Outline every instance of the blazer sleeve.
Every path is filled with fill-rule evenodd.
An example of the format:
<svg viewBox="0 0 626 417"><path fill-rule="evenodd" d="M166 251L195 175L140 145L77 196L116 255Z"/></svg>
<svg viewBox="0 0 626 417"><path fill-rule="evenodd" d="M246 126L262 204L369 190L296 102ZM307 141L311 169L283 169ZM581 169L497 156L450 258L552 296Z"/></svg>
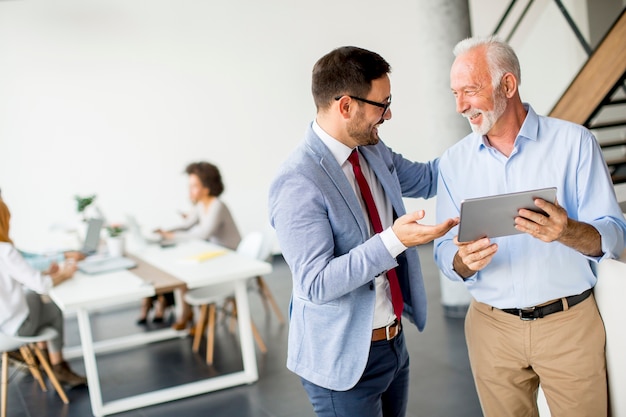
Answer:
<svg viewBox="0 0 626 417"><path fill-rule="evenodd" d="M385 248L378 234L364 241L361 230L343 195L332 185L332 180L324 181L320 178L315 179L300 170L280 174L270 188L269 208L271 222L276 231L284 256L292 271L294 284L293 290L294 296L319 304L331 302L370 282L373 278L398 265L396 261Z"/></svg>
<svg viewBox="0 0 626 417"><path fill-rule="evenodd" d="M401 155L390 150L393 160L393 164L396 170L403 197L420 198L428 199L435 196L437 192L438 171L439 159L437 158L427 162L417 162L406 159Z"/></svg>

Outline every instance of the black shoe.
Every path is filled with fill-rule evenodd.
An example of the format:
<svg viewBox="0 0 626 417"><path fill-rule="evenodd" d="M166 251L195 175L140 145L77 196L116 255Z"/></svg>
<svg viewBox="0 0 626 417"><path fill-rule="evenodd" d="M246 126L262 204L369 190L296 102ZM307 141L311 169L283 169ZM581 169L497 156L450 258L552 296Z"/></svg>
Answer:
<svg viewBox="0 0 626 417"><path fill-rule="evenodd" d="M147 324L147 318L149 314L153 307L153 303L151 298L144 298L142 302L141 311L141 315L139 319L137 319L136 324L140 325L144 325Z"/></svg>

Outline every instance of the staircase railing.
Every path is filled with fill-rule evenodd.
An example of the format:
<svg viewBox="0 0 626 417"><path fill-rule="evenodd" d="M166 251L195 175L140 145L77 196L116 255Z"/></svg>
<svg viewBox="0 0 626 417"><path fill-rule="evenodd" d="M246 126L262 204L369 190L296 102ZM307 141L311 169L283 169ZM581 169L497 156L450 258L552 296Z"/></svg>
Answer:
<svg viewBox="0 0 626 417"><path fill-rule="evenodd" d="M570 84L549 113L550 116L572 121L583 125L593 131L601 146L614 183L626 183L626 9L625 7L594 50L590 45L561 0L553 0L588 58ZM507 35L503 37L509 42L534 4L534 0L528 0L512 25ZM510 23L515 8L520 5L517 0L512 0L492 33L500 35L506 23Z"/></svg>

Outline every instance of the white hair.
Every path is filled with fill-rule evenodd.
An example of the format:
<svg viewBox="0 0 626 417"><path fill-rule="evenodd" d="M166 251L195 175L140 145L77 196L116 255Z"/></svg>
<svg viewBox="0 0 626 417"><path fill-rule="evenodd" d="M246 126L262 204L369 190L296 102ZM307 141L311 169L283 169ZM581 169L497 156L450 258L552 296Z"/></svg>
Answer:
<svg viewBox="0 0 626 417"><path fill-rule="evenodd" d="M465 39L456 44L453 50L453 54L457 57L479 47L485 47L486 51L486 57L493 86L496 90L501 80L505 73L512 73L516 79L518 86L521 85L521 72L518 58L511 46L495 35L487 37L474 37Z"/></svg>

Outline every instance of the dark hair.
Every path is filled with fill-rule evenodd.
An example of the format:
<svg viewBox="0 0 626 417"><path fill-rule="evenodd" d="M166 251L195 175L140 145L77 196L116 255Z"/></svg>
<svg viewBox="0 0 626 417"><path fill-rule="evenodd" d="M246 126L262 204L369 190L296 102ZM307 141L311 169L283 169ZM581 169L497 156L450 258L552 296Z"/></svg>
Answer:
<svg viewBox="0 0 626 417"><path fill-rule="evenodd" d="M315 104L318 110L328 107L337 96L346 95L352 95L364 97L368 94L371 88L371 82L391 72L391 67L379 54L360 48L352 46L344 46L334 50L319 59L314 66L312 73L312 92Z"/></svg>
<svg viewBox="0 0 626 417"><path fill-rule="evenodd" d="M189 175L194 174L199 178L203 186L210 190L210 195L216 197L221 195L224 189L224 186L222 182L221 175L217 167L210 163L202 161L203 162L196 162L189 164L186 168L186 173Z"/></svg>

